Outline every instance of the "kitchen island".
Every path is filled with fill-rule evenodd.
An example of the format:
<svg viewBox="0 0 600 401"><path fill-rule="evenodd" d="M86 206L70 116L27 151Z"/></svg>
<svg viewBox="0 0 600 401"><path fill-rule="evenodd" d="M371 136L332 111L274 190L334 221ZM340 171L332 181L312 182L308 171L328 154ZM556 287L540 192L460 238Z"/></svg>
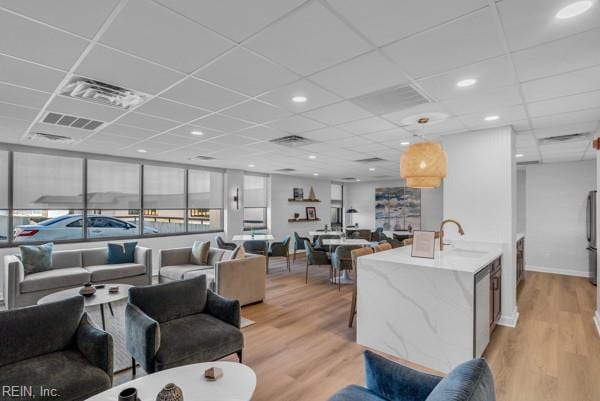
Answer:
<svg viewBox="0 0 600 401"><path fill-rule="evenodd" d="M482 355L488 342L493 320L494 285L489 276L501 268L502 246L494 244L456 240L440 252L436 244L435 259L428 259L411 257L411 247L407 246L358 258L357 279L357 343L445 373L463 361Z"/></svg>

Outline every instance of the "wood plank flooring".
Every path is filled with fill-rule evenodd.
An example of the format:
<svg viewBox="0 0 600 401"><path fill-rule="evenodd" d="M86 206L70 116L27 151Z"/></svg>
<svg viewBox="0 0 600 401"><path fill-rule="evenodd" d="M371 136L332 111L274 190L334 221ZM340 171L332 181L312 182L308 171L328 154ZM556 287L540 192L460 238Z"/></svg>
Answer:
<svg viewBox="0 0 600 401"><path fill-rule="evenodd" d="M267 298L264 303L243 308L242 315L257 323L244 329L246 343L243 361L255 370L258 380L254 401L293 400L324 401L339 389L350 383L364 384L362 357L363 348L354 342L355 330L347 327L351 290L351 286L342 286L341 292L328 282L328 269L313 267L309 274L308 286L304 281L305 258L299 257L288 274L284 260L272 260L267 283ZM595 287L582 278L527 272L526 279L520 287L518 328L512 329L499 326L494 333L486 354L494 373L498 401L600 401L600 338L596 332L592 319L595 307ZM117 384L132 379L129 371L118 375L115 380Z"/></svg>

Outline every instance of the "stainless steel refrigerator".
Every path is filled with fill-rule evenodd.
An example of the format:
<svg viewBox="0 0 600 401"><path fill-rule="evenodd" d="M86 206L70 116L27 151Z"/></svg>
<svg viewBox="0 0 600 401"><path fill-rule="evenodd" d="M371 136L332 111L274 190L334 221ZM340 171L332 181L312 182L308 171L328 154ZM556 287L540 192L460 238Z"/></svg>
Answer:
<svg viewBox="0 0 600 401"><path fill-rule="evenodd" d="M597 283L597 246L596 223L596 199L597 191L594 190L589 192L587 199L586 218L586 228L588 245L587 246L589 261L590 280L595 286Z"/></svg>

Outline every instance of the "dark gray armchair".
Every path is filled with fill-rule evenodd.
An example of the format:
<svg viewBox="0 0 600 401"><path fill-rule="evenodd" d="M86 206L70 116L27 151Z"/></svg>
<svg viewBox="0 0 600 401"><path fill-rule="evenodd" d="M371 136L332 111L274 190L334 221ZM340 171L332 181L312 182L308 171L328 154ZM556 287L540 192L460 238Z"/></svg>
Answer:
<svg viewBox="0 0 600 401"><path fill-rule="evenodd" d="M32 386L36 398L45 399L39 394L40 386L50 389L56 389L60 396L55 398L65 401L84 399L111 388L113 375L113 342L111 336L93 325L83 310L84 304L83 297L75 296L61 301L0 312L0 384L14 386Z"/></svg>
<svg viewBox="0 0 600 401"><path fill-rule="evenodd" d="M327 252L320 250L315 249L310 243L310 241L305 241L306 254L307 258L306 265L306 276L305 283L309 282L308 281L308 274L309 266L328 266L330 273L330 280L332 279L333 273L330 259Z"/></svg>
<svg viewBox="0 0 600 401"><path fill-rule="evenodd" d="M244 250L248 253L263 255L266 257L266 271L268 274L269 266L269 249L267 241L261 240L248 240L243 242Z"/></svg>
<svg viewBox="0 0 600 401"><path fill-rule="evenodd" d="M294 246L293 261L295 262L296 258L296 254L298 250L305 250L305 248L304 241L308 241L310 242L309 238L305 237L301 237L297 232L294 232Z"/></svg>
<svg viewBox="0 0 600 401"><path fill-rule="evenodd" d="M282 257L286 259L287 267L288 271L290 271L289 247L291 239L289 235L284 238L284 240L280 242L272 242L269 249L268 253L269 259L273 257Z"/></svg>
<svg viewBox="0 0 600 401"><path fill-rule="evenodd" d="M341 283L340 279L342 270L353 270L351 251L363 247L360 245L342 245L337 247L331 256L331 262L334 273L337 271L337 277L338 289L341 290ZM335 280L335 274L334 277Z"/></svg>
<svg viewBox="0 0 600 401"><path fill-rule="evenodd" d="M235 250L237 248L237 244L225 242L221 236L216 236L215 239L216 244L219 249L231 250Z"/></svg>
<svg viewBox="0 0 600 401"><path fill-rule="evenodd" d="M135 374L135 362L138 361L147 374L187 364L214 361L236 352L241 363L244 340L240 327L240 304L238 300L228 300L206 289L206 276L202 275L194 278L148 286L134 287L129 290L129 300L125 312L126 347L133 359L133 374Z"/></svg>

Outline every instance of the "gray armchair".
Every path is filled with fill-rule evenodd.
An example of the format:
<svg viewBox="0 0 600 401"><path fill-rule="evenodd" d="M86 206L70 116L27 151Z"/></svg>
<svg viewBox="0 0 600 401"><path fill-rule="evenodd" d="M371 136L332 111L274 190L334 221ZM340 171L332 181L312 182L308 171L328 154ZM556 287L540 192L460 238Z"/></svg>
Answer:
<svg viewBox="0 0 600 401"><path fill-rule="evenodd" d="M232 251L236 249L237 245L238 244L225 242L221 236L216 236L215 239L216 244L219 249L232 250Z"/></svg>
<svg viewBox="0 0 600 401"><path fill-rule="evenodd" d="M132 356L132 367L134 376L136 360L148 374L187 364L214 361L236 352L241 363L244 340L240 327L240 304L238 300L228 300L206 289L206 276L199 276L194 278L155 285L130 288L129 293L129 302L125 309L126 348Z"/></svg>
<svg viewBox="0 0 600 401"><path fill-rule="evenodd" d="M267 241L261 240L248 240L243 242L244 249L247 253L263 255L267 258L266 263L266 272L268 273L269 262L268 259L269 253L269 249Z"/></svg>
<svg viewBox="0 0 600 401"><path fill-rule="evenodd" d="M306 254L307 258L306 265L306 274L305 283L309 282L308 281L308 274L309 266L329 266L330 280L333 278L333 273L330 259L327 252L321 250L317 250L311 245L309 241L305 241Z"/></svg>
<svg viewBox="0 0 600 401"><path fill-rule="evenodd" d="M284 238L284 240L280 242L275 242L271 243L268 253L269 259L273 257L281 257L286 258L287 268L289 272L290 270L289 247L291 238L289 235Z"/></svg>
<svg viewBox="0 0 600 401"><path fill-rule="evenodd" d="M294 246L293 261L295 262L296 258L296 254L298 250L305 250L305 246L303 242L308 241L310 242L309 238L305 237L301 237L297 232L294 232Z"/></svg>
<svg viewBox="0 0 600 401"><path fill-rule="evenodd" d="M32 386L36 398L44 399L39 392L40 386L57 389L61 401L78 400L84 399L111 388L113 375L113 341L110 335L94 326L83 311L84 304L83 297L77 296L61 301L0 312L0 381L1 385L20 386Z"/></svg>
<svg viewBox="0 0 600 401"><path fill-rule="evenodd" d="M334 272L337 271L338 275L337 280L338 284L338 288L341 292L341 283L340 279L342 270L353 270L351 251L363 247L360 245L341 245L336 248L331 257L331 262Z"/></svg>

